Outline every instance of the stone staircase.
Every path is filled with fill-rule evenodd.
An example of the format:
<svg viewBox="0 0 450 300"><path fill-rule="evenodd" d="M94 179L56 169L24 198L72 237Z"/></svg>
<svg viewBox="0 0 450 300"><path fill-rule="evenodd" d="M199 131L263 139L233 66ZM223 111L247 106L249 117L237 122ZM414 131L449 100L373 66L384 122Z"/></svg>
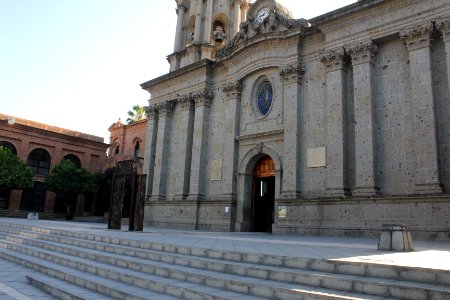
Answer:
<svg viewBox="0 0 450 300"><path fill-rule="evenodd" d="M134 240L107 235L37 227L21 224L0 223L0 257L39 271L40 275L29 276L30 283L61 299L247 299L432 299L450 299L450 271L325 260L224 251Z"/></svg>

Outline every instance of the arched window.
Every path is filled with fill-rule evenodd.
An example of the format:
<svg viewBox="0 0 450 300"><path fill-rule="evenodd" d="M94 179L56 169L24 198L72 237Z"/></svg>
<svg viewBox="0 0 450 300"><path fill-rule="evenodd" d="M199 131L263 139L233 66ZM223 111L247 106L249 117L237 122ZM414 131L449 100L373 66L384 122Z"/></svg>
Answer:
<svg viewBox="0 0 450 300"><path fill-rule="evenodd" d="M6 141L0 141L0 147L4 147L8 149L10 149L13 154L17 155L17 150L15 146L11 143Z"/></svg>
<svg viewBox="0 0 450 300"><path fill-rule="evenodd" d="M48 175L49 173L50 165L51 161L49 153L45 150L41 148L37 148L32 151L31 152L28 157L27 163L32 169L34 173L35 174L44 175Z"/></svg>
<svg viewBox="0 0 450 300"><path fill-rule="evenodd" d="M77 168L81 168L81 162L79 158L76 155L72 154L68 154L63 157L64 160L68 160L72 162Z"/></svg>
<svg viewBox="0 0 450 300"><path fill-rule="evenodd" d="M140 143L141 142L137 141L134 148L134 158L139 158L140 156Z"/></svg>

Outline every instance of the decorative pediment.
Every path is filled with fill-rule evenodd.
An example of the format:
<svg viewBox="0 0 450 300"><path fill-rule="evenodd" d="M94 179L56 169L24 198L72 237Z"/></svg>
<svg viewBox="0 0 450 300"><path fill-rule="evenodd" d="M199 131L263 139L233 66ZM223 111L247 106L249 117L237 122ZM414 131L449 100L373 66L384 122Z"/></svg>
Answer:
<svg viewBox="0 0 450 300"><path fill-rule="evenodd" d="M216 58L222 58L230 55L237 45L250 39L256 36L274 32L281 32L296 27L306 28L310 27L310 23L305 19L293 19L291 13L286 9L275 1L273 0L261 0L253 4L248 17L247 21L241 23L239 31L228 43L216 51Z"/></svg>

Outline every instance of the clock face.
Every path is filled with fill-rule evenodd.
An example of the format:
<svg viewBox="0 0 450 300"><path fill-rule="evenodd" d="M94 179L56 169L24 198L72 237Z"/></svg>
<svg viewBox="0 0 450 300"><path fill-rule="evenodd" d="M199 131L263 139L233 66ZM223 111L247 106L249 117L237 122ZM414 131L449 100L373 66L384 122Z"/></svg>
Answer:
<svg viewBox="0 0 450 300"><path fill-rule="evenodd" d="M256 19L258 23L261 23L268 17L270 13L269 8L264 8L260 10L257 15Z"/></svg>

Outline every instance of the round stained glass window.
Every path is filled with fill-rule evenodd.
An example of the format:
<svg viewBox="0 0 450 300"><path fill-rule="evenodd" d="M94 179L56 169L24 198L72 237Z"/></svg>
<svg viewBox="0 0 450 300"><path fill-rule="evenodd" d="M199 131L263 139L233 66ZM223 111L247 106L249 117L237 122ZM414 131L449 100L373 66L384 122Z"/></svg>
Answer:
<svg viewBox="0 0 450 300"><path fill-rule="evenodd" d="M257 104L258 110L263 116L267 115L271 107L273 99L273 91L272 86L269 81L265 81L260 87L257 94Z"/></svg>

